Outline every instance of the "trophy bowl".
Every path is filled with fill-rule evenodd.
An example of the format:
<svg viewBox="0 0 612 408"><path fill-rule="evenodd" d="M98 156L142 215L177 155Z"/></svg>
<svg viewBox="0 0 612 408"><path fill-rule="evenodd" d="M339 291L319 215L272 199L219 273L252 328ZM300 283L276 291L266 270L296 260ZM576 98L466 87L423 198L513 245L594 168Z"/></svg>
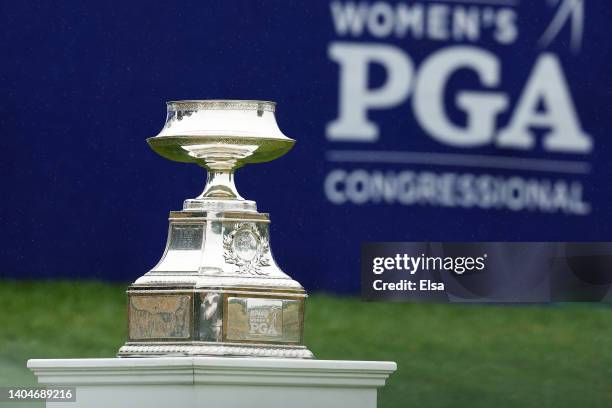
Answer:
<svg viewBox="0 0 612 408"><path fill-rule="evenodd" d="M164 127L158 135L147 140L152 149L163 157L174 161L197 164L211 171L233 171L247 164L268 162L284 155L293 147L295 141L284 135L277 125L274 112L276 103L268 101L246 100L185 100L167 102L167 115Z"/></svg>
<svg viewBox="0 0 612 408"><path fill-rule="evenodd" d="M185 200L184 209L235 210L256 211L255 202L242 198L236 189L234 179L234 171L247 164L267 162L282 156L293 147L295 140L289 138L282 133L277 124L275 116L275 103L268 101L246 100L185 100L167 102L167 117L162 131L156 136L146 140L155 152L170 160L187 163L195 163L206 169L208 173L207 182L203 192L197 198Z"/></svg>

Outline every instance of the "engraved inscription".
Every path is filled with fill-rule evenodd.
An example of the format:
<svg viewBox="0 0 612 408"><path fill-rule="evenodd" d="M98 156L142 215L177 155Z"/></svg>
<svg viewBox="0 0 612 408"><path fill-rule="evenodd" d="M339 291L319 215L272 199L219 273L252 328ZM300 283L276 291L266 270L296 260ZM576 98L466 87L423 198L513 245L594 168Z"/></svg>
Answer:
<svg viewBox="0 0 612 408"><path fill-rule="evenodd" d="M130 339L138 340L155 339L188 339L190 336L190 324L189 326L191 298L187 295L160 295L158 296L131 296L129 302L129 335Z"/></svg>
<svg viewBox="0 0 612 408"><path fill-rule="evenodd" d="M172 225L171 234L170 249L179 250L198 250L202 247L203 229L203 225Z"/></svg>

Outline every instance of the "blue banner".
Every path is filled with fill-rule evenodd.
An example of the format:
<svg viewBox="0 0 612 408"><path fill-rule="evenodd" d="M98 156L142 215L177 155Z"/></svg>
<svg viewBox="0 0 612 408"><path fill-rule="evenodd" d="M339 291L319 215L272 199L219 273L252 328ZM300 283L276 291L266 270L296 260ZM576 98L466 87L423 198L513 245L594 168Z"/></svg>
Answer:
<svg viewBox="0 0 612 408"><path fill-rule="evenodd" d="M376 1L286 2L121 2L3 3L0 126L4 142L1 253L1 276L20 278L76 277L132 281L152 267L163 253L168 211L180 209L183 199L197 196L204 184L205 172L193 166L170 162L152 153L144 140L158 133L164 123L166 100L230 98L276 100L277 118L283 132L298 141L293 150L280 160L239 170L236 181L242 196L257 201L260 210L271 214L271 246L280 266L310 290L359 291L360 243L371 241L605 241L610 239L610 196L612 104L611 8L600 1L572 0L426 0L395 2Z"/></svg>

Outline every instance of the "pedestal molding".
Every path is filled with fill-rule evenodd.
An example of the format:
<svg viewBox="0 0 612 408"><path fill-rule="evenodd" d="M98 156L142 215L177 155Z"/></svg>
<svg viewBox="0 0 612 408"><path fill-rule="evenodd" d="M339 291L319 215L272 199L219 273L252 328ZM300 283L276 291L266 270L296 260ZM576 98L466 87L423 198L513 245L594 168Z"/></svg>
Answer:
<svg viewBox="0 0 612 408"><path fill-rule="evenodd" d="M199 385L203 384L218 385L235 385L309 387L383 387L389 375L397 369L395 362L323 360L195 357L162 357L160 358L61 359L29 359L27 366L35 373L40 384L88 385L137 384L141 385L152 384Z"/></svg>

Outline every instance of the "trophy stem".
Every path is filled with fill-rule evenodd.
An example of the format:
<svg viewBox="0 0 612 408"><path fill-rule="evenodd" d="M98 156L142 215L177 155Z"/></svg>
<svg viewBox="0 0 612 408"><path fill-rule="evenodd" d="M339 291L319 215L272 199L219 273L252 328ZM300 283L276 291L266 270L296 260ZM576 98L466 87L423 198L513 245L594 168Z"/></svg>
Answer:
<svg viewBox="0 0 612 408"><path fill-rule="evenodd" d="M197 198L184 200L183 210L216 211L241 211L256 212L257 210L255 201L245 200L237 191L234 180L234 169L213 169L207 168L207 181L203 191Z"/></svg>
<svg viewBox="0 0 612 408"><path fill-rule="evenodd" d="M203 192L197 198L198 200L203 199L214 199L237 200L244 200L237 191L234 180L234 170L208 170L207 177L207 182Z"/></svg>

